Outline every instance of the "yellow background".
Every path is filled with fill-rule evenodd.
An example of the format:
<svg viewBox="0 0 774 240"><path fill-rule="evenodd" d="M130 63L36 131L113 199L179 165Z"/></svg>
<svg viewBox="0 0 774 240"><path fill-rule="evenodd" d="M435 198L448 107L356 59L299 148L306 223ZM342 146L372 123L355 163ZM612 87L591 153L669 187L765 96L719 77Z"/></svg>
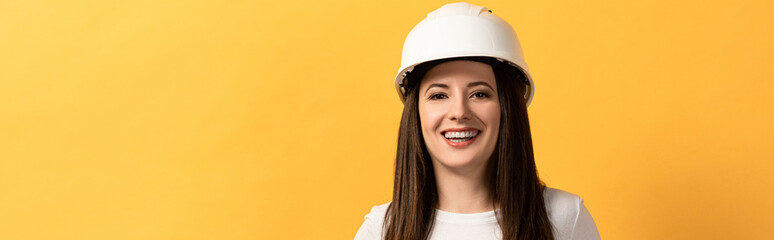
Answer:
<svg viewBox="0 0 774 240"><path fill-rule="evenodd" d="M371 206L390 201L394 155L401 104L392 85L406 33L443 1L392 1L6 1L0 1L0 239L352 239ZM774 106L774 4L770 1L609 1L471 1L486 6L515 26L536 83L536 96L529 110L539 173L548 185L583 196L604 239L774 239L774 176Z"/></svg>

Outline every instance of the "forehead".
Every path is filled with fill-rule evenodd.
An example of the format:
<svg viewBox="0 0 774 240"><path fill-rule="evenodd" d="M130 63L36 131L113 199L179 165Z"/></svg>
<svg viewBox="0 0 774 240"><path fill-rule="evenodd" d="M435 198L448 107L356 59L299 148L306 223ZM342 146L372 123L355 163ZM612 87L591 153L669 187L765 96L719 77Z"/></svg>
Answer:
<svg viewBox="0 0 774 240"><path fill-rule="evenodd" d="M451 85L455 83L460 83L464 84L475 81L483 81L495 86L496 83L494 73L491 66L487 64L475 61L463 60L456 60L439 64L430 69L424 76L420 85L420 89L424 88L433 83L443 83Z"/></svg>

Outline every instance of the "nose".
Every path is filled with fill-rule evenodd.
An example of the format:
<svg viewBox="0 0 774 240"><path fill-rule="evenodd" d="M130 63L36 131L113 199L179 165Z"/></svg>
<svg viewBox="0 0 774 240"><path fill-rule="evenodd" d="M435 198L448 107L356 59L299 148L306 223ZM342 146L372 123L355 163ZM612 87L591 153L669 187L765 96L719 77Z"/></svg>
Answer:
<svg viewBox="0 0 774 240"><path fill-rule="evenodd" d="M449 106L448 115L449 120L456 121L465 121L470 120L472 114L469 107L468 103L465 98L455 98Z"/></svg>

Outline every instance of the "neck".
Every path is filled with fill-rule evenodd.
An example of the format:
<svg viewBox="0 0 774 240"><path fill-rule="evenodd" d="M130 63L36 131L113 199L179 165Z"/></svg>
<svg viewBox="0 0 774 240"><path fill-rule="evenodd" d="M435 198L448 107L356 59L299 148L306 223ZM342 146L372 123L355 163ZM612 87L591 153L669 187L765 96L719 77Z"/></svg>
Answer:
<svg viewBox="0 0 774 240"><path fill-rule="evenodd" d="M494 209L487 185L485 180L485 165L471 167L467 167L463 169L444 166L436 161L433 162L439 201L438 208L444 211L456 213L476 213L490 211Z"/></svg>

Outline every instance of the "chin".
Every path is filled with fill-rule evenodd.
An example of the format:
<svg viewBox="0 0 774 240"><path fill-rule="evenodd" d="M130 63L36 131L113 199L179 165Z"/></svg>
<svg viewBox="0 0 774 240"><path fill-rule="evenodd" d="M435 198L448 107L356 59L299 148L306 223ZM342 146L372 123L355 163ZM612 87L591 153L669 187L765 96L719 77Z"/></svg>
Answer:
<svg viewBox="0 0 774 240"><path fill-rule="evenodd" d="M485 163L487 159L484 159L480 156L467 156L460 154L454 155L456 154L448 154L451 156L440 156L436 161L445 167L453 169L459 169L471 167L475 167Z"/></svg>

